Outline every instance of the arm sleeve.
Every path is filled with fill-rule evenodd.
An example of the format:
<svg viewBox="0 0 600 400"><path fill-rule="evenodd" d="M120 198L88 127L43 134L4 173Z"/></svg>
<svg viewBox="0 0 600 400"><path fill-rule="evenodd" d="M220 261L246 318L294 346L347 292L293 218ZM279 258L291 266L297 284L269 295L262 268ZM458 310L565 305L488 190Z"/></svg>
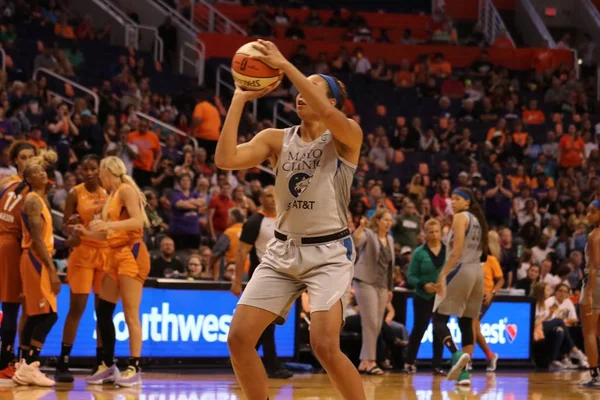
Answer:
<svg viewBox="0 0 600 400"><path fill-rule="evenodd" d="M240 241L250 245L254 245L258 237L260 230L261 225L264 215L260 213L255 213L249 218L243 226L240 237Z"/></svg>
<svg viewBox="0 0 600 400"><path fill-rule="evenodd" d="M410 285L416 289L423 289L424 284L419 277L420 271L421 255L422 249L418 248L414 253L410 261L408 271L408 275L407 280Z"/></svg>

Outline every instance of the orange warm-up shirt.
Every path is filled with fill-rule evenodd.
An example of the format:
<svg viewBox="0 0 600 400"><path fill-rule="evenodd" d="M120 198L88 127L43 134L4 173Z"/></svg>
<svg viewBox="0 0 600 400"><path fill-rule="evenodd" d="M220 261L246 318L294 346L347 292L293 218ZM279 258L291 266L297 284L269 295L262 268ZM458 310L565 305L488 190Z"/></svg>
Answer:
<svg viewBox="0 0 600 400"><path fill-rule="evenodd" d="M196 105L193 112L193 119L200 118L201 122L194 129L194 137L198 139L217 141L219 137L221 128L221 118L218 109L212 104L204 100Z"/></svg>
<svg viewBox="0 0 600 400"><path fill-rule="evenodd" d="M129 134L128 139L128 143L137 145L138 151L138 157L133 162L134 167L146 171L151 171L155 160L155 154L154 152L160 149L160 142L158 136L154 133L149 131L142 135L136 131Z"/></svg>

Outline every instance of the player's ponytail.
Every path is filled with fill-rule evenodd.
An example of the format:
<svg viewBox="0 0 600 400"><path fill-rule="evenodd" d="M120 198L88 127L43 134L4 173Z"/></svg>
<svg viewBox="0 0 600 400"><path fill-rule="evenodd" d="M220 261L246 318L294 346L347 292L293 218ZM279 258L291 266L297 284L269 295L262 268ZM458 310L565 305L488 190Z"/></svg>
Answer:
<svg viewBox="0 0 600 400"><path fill-rule="evenodd" d="M150 223L145 210L147 202L146 197L132 178L127 173L126 167L122 160L114 156L110 156L103 159L100 164L100 168L108 170L112 174L120 179L123 183L132 187L135 191L139 199L144 225L145 227L149 227ZM102 213L103 220L108 220L108 206L110 202L110 198L105 204ZM111 199L114 193L115 192L111 193Z"/></svg>
<svg viewBox="0 0 600 400"><path fill-rule="evenodd" d="M464 187L461 187L454 190L463 193L467 195L469 202L469 206L468 211L476 217L480 225L481 229L481 238L480 249L482 253L487 255L490 250L489 234L489 230L487 222L485 216L481 207L477 201L474 197L473 192L469 189ZM493 251L499 251L499 246ZM492 253L495 257L499 259L499 258L496 254Z"/></svg>

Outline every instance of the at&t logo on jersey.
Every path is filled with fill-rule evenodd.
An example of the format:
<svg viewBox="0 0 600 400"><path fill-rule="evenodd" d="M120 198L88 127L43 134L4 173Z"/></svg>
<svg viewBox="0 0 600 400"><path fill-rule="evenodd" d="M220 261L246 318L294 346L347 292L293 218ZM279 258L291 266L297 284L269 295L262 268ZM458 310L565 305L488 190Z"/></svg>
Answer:
<svg viewBox="0 0 600 400"><path fill-rule="evenodd" d="M508 324L508 318L504 318L493 323L481 323L481 332L488 344L512 344L517 337L518 329L517 324ZM457 319L453 316L447 323L455 343L460 343L463 341ZM420 343L433 343L433 325L430 323L424 336Z"/></svg>

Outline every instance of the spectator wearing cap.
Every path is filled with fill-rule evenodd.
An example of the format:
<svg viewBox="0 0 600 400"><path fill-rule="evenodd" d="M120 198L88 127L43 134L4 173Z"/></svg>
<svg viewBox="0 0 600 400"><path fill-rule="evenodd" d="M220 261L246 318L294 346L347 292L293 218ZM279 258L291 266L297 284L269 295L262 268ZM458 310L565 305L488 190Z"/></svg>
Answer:
<svg viewBox="0 0 600 400"><path fill-rule="evenodd" d="M178 180L179 189L174 191L169 198L171 206L172 214L169 226L169 233L176 241L180 248L189 249L198 249L200 245L200 237L201 233L199 219L199 210L205 206L204 202L192 188L192 177L188 174L182 174Z"/></svg>
<svg viewBox="0 0 600 400"><path fill-rule="evenodd" d="M409 264L412 256L413 249L409 246L403 246L400 248L398 264L403 272L406 273Z"/></svg>
<svg viewBox="0 0 600 400"><path fill-rule="evenodd" d="M139 123L138 131L135 131L129 134L128 142L137 146L138 150L138 156L133 162L134 167L133 172L133 177L137 184L142 188L146 187L151 185L152 172L157 170L159 161L162 155L162 151L158 137L156 134L148 130L149 122L143 118Z"/></svg>

